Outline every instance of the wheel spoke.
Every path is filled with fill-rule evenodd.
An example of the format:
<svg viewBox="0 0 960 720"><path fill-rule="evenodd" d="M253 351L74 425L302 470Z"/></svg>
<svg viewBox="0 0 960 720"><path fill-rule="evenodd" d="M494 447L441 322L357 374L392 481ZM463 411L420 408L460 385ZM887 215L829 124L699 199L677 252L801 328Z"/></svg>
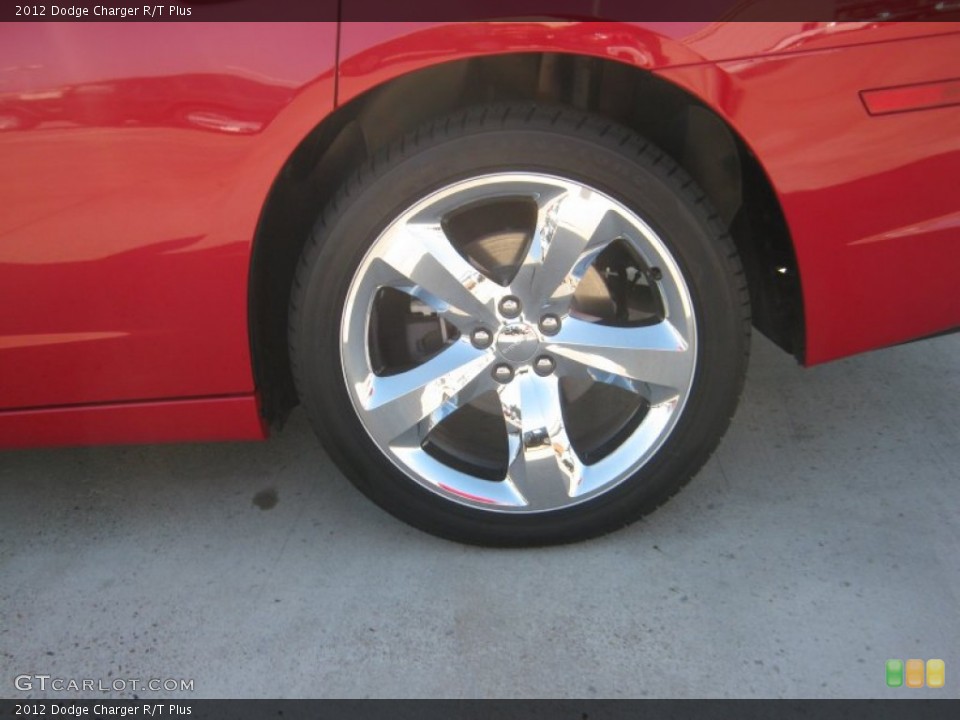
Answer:
<svg viewBox="0 0 960 720"><path fill-rule="evenodd" d="M526 500L526 510L554 508L567 504L577 491L583 479L584 466L574 450L567 435L562 412L558 380L556 376L542 378L527 372L518 375L514 382L500 388L499 393L507 430L509 461L506 483L514 488Z"/></svg>
<svg viewBox="0 0 960 720"><path fill-rule="evenodd" d="M549 352L583 367L595 380L620 386L645 395L652 401L673 395L687 387L690 381L694 359L689 345L675 326L665 319L653 325L628 328L602 325L568 317L564 322L560 333L552 339L547 348ZM644 392L643 385L650 385L655 387Z"/></svg>
<svg viewBox="0 0 960 720"><path fill-rule="evenodd" d="M401 373L382 377L370 374L355 386L357 396L363 403L367 428L377 440L388 444L398 440L420 444L429 432L447 416L493 388L495 384L488 370L492 362L493 352L477 350L461 340L421 365Z"/></svg>
<svg viewBox="0 0 960 720"><path fill-rule="evenodd" d="M540 206L536 230L519 271L511 284L511 289L526 303L544 308L549 304L556 313L565 311L584 274L601 251L626 231L627 223L605 198L590 190L578 188L550 198Z"/></svg>
<svg viewBox="0 0 960 720"><path fill-rule="evenodd" d="M384 251L378 256L384 267L381 283L407 292L425 303L462 329L468 326L471 319L491 323L496 319L492 299L498 291L496 284L467 262L454 248L438 223L407 223L391 229L384 237Z"/></svg>

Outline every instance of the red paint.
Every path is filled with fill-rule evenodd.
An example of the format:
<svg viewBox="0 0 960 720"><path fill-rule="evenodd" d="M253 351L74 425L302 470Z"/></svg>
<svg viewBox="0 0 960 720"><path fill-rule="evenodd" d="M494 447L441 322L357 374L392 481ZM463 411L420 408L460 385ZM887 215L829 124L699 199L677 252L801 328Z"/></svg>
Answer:
<svg viewBox="0 0 960 720"><path fill-rule="evenodd" d="M247 314L247 279L252 241L265 196L290 151L332 107L336 27L332 24L234 24L216 25L115 23L100 25L64 23L7 26L0 42L0 176L0 409L253 393Z"/></svg>
<svg viewBox="0 0 960 720"><path fill-rule="evenodd" d="M4 448L25 448L42 446L114 445L119 444L200 441L255 440L266 438L266 430L260 421L256 399L250 396L139 403L107 404L37 410L0 412L0 436Z"/></svg>
<svg viewBox="0 0 960 720"><path fill-rule="evenodd" d="M956 23L782 22L741 23L697 22L594 22L582 23L542 22L441 24L424 22L389 23L346 22L342 24L341 38L339 103L343 103L384 82L425 67L452 60L514 52L558 52L601 57L648 69L771 55L787 57L808 52L957 32ZM362 3L354 10L362 14Z"/></svg>
<svg viewBox="0 0 960 720"><path fill-rule="evenodd" d="M960 106L874 118L865 112L858 91L864 87L911 84L940 75L960 75L960 35L956 34L776 58L765 58L662 70L659 74L695 93L730 122L760 159L778 193L791 232L800 267L807 332L806 364L813 364L939 332L960 325L960 297L955 276L960 265L960 217L956 181L960 174Z"/></svg>
<svg viewBox="0 0 960 720"><path fill-rule="evenodd" d="M265 199L280 168L300 141L334 109L336 27L333 23L89 24L15 24L0 30L0 446L259 437L249 348L247 280L254 233ZM960 300L954 276L960 265L960 209L955 188L960 171L960 106L871 117L863 106L891 89L960 77L960 36L950 23L516 23L344 23L340 34L339 105L412 71L451 60L511 52L563 52L603 57L649 70L695 94L724 117L759 158L778 193L795 242L803 287L808 344L806 362L816 363L960 325ZM240 395L236 400L167 400Z"/></svg>

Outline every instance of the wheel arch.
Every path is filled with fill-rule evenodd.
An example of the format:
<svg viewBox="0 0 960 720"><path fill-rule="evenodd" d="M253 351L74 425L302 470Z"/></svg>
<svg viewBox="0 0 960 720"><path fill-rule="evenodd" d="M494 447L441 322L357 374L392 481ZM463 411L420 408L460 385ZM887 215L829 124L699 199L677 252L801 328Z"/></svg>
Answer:
<svg viewBox="0 0 960 720"><path fill-rule="evenodd" d="M747 143L727 121L691 93L641 67L616 60L572 53L512 52L437 63L382 82L349 99L321 121L294 149L275 179L263 207L254 240L249 277L250 338L254 375L265 419L278 424L297 403L287 348L287 315L290 290L299 256L317 215L349 175L369 155L433 117L483 102L530 101L562 104L599 114L639 132L666 150L700 184L729 226L747 275L755 327L800 360L804 351L803 298L792 240L775 189Z"/></svg>

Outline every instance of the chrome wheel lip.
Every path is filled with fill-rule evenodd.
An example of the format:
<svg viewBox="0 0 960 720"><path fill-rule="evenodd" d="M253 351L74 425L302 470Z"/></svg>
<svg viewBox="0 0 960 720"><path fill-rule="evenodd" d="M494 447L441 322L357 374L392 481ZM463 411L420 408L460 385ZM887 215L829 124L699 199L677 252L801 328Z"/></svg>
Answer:
<svg viewBox="0 0 960 720"><path fill-rule="evenodd" d="M617 200L582 181L536 172L504 172L479 175L444 186L415 202L389 223L372 243L350 281L341 322L341 366L351 404L369 438L395 467L422 487L448 501L489 512L520 514L554 512L581 504L611 491L645 465L667 440L682 415L694 383L698 355L696 319L690 290L673 254L646 221ZM392 385L391 378L374 377L367 340L373 296L380 287L397 287L397 277L403 289L430 305L461 331L460 339L404 376L421 394L412 402L411 419L428 410L427 416L405 431L378 418L380 387ZM664 319L637 350L614 335L638 329L596 325L569 314L569 303L575 289L568 281L575 268L587 269L601 249L622 235L649 267L658 267L662 275L656 282L665 310ZM452 210L477 200L517 196L534 197L539 208L537 234L518 275L508 287L499 286L463 260L449 242L421 234ZM587 373L595 381L648 392L649 410L641 422L613 452L591 465L583 464L566 437L559 401L558 378L574 370ZM476 397L492 390L501 399L511 464L506 479L496 482L470 475L445 464L422 449L416 426L434 427L453 410L448 406L462 393ZM554 241L566 218L551 216L556 198L575 199L586 207L595 202L605 215L594 224L595 236L612 213L623 231L592 249L588 241L579 255L565 258L570 270L559 280L549 263L564 246ZM525 360L506 359L497 342L506 328L520 326L537 335L537 345ZM561 480L562 492L551 486L541 494L513 478L514 461L521 457L527 475L553 475ZM633 352L647 353L656 379L667 378L672 386L630 377L625 359ZM458 268L436 283L423 283L423 266L444 261ZM395 251L398 244L418 242L419 261L413 264ZM480 326L492 332L493 341L482 347L471 341L471 332ZM497 382L492 371L506 360L515 372L509 380ZM508 296L521 301L520 313L505 313L497 307ZM545 355L553 361L553 371L544 375L534 371L534 362ZM557 288L538 297L537 282L549 274ZM603 338L608 355L589 351L591 337ZM557 318L560 329L543 332L543 318ZM561 418L558 431L550 430L553 414ZM389 400L407 408L406 396ZM541 417L529 424L530 407ZM542 438L529 430L541 426Z"/></svg>

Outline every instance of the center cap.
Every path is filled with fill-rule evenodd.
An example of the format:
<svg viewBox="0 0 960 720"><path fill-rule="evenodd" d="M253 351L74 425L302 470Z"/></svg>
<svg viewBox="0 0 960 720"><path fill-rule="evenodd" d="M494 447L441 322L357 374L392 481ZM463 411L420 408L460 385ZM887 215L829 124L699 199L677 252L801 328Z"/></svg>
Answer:
<svg viewBox="0 0 960 720"><path fill-rule="evenodd" d="M536 354L540 344L539 335L533 326L523 323L517 323L504 326L497 335L496 347L500 355L506 359L515 362L524 362L530 360Z"/></svg>

